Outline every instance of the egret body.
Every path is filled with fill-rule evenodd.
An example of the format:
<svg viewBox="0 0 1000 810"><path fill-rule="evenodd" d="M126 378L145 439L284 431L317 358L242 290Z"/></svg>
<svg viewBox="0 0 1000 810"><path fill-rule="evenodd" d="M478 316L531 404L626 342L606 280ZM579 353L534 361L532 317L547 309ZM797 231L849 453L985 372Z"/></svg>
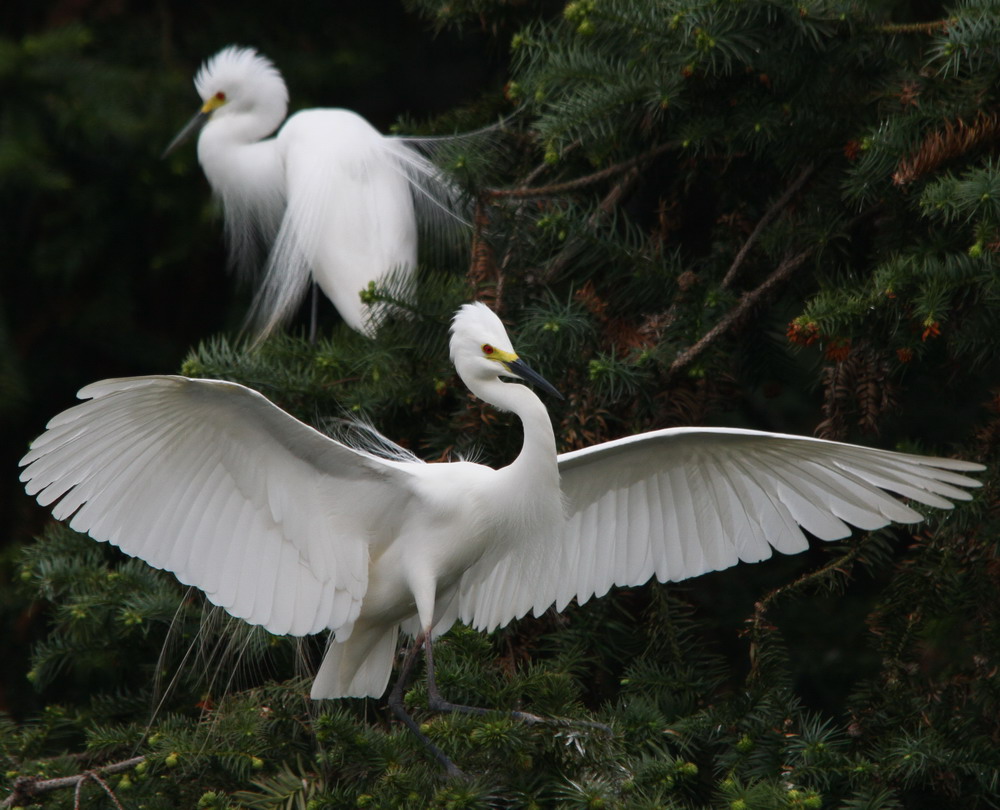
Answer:
<svg viewBox="0 0 1000 810"><path fill-rule="evenodd" d="M254 317L264 335L292 312L313 278L351 328L370 335L381 314L362 302L361 293L370 283L392 277L404 296L411 293L417 261L417 213L424 208L431 219L452 204L454 196L433 165L399 139L383 136L358 114L344 109L303 110L286 119L288 90L275 65L252 49L229 46L206 61L195 76L195 85L204 105L167 148L167 153L198 131L198 159L213 190L222 202L229 245L237 265L251 266L260 246L269 250L265 274L255 300Z"/></svg>
<svg viewBox="0 0 1000 810"><path fill-rule="evenodd" d="M160 376L107 380L82 389L86 401L53 418L21 462L27 491L75 529L116 545L204 591L209 600L239 617L279 634L304 635L330 628L335 634L313 684L312 697L380 696L387 689L399 632L436 637L458 620L488 631L526 614L605 594L611 586L675 580L808 547L804 530L824 540L846 537L854 526L867 529L922 520L921 514L889 493L945 509L980 484L963 473L984 469L974 462L912 455L796 436L737 429L677 428L645 433L558 455L547 408L522 381L556 392L517 357L500 319L481 303L462 306L453 321L450 350L458 374L476 397L519 416L525 436L521 452L510 465L498 470L466 461L429 464L405 457L390 460L347 447L298 421L249 388L227 382Z"/></svg>

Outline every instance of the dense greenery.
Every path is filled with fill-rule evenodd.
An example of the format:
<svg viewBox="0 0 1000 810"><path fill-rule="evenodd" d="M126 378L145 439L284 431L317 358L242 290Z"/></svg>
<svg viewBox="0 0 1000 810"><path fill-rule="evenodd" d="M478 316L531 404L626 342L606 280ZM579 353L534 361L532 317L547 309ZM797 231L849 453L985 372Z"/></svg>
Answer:
<svg viewBox="0 0 1000 810"><path fill-rule="evenodd" d="M471 296L490 302L509 324L518 349L567 396L549 405L562 449L680 423L757 427L995 462L1000 436L996 327L1000 319L1000 165L997 160L1000 3L858 2L838 0L574 0L564 3L469 0L408 0L406 17L394 4L373 9L385 30L331 6L277 9L263 3L217 4L183 28L164 8L127 17L96 4L82 15L4 11L12 35L0 41L0 175L8 241L0 326L0 414L12 427L7 470L47 417L68 404L74 387L101 376L172 371L237 380L256 387L298 416L332 432L356 414L427 459L474 452L493 465L511 459L522 438L515 422L474 400L459 383L445 352L449 313ZM43 519L10 482L9 534L0 569L17 586L1 588L0 761L8 780L69 775L109 763L125 763L80 788L89 806L238 808L411 807L752 808L972 808L1000 806L1000 587L995 485L989 475L973 502L914 527L885 530L676 585L650 585L516 623L488 637L459 627L439 643L439 682L449 698L499 709L487 718L432 715L419 680L406 697L427 732L470 777L451 781L378 700L310 703L307 685L324 640L276 639L211 610L169 576ZM326 86L389 87L428 42L453 54L455 69L394 107L404 129L440 133L505 121L504 126L439 148L436 158L470 194L470 245L453 256L428 256L412 317L386 323L372 342L327 318L319 342L304 341L300 322L251 353L237 337L246 300L223 273L218 226L190 150L159 164L158 153L193 101L188 79L199 58L231 40L261 45L288 77L295 106L344 103L388 126L387 112ZM502 708L607 724L521 725ZM55 808L74 805L71 788L35 799Z"/></svg>

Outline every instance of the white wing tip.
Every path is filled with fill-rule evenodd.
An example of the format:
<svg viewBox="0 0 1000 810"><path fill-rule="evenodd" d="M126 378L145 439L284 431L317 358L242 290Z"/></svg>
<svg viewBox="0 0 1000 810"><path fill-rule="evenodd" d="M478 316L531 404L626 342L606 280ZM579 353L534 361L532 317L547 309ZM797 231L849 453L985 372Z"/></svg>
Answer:
<svg viewBox="0 0 1000 810"><path fill-rule="evenodd" d="M187 378L176 375L148 375L142 376L115 378L109 378L86 385L77 392L77 397L82 400L99 398L115 392L150 386L159 383L172 382L176 384L186 381Z"/></svg>

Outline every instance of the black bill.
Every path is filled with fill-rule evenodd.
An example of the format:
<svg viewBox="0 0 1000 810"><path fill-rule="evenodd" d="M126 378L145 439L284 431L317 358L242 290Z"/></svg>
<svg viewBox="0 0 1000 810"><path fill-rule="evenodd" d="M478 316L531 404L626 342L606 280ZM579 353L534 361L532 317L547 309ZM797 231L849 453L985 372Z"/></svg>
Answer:
<svg viewBox="0 0 1000 810"><path fill-rule="evenodd" d="M166 157L172 153L175 149L199 132L208 120L211 114L203 111L198 111L174 138L166 148L162 154L161 159Z"/></svg>
<svg viewBox="0 0 1000 810"><path fill-rule="evenodd" d="M560 400L564 399L563 395L551 384L543 377L520 359L518 359L506 364L509 370L521 378Z"/></svg>

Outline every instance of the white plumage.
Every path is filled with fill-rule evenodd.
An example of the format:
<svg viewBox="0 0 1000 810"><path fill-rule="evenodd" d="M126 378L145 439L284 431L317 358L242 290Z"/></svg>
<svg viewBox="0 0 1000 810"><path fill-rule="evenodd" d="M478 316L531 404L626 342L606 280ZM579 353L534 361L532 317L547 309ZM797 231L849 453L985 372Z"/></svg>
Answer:
<svg viewBox="0 0 1000 810"><path fill-rule="evenodd" d="M803 529L825 541L845 537L853 526L871 530L892 522L915 523L922 515L888 493L944 509L980 484L963 474L984 469L973 462L904 454L796 436L745 430L682 428L644 433L558 456L547 410L531 389L500 376L524 379L554 390L517 358L499 318L481 303L461 307L452 326L451 355L462 381L479 397L520 417L525 443L515 462L499 470L468 462L430 464L376 457L336 442L293 418L250 389L232 383L164 376L109 380L82 389L86 401L55 417L21 462L27 491L73 527L175 574L231 613L276 633L308 634L328 628L336 633L312 687L314 698L381 695L389 681L399 631L444 633L458 618L482 630L493 629L527 613L603 595L612 586L688 577L807 548Z"/></svg>
<svg viewBox="0 0 1000 810"><path fill-rule="evenodd" d="M268 333L293 311L313 278L351 328L370 335L383 313L362 303L360 294L371 282L392 278L397 292L412 297L417 258L418 213L431 225L441 226L459 198L435 167L400 139L383 136L359 115L341 108L298 111L283 124L288 106L288 91L275 65L252 49L229 46L206 61L195 76L195 86L204 103L200 111L167 148L167 154L199 129L198 157L208 181L223 204L228 242L237 266L250 267L261 248L269 251L265 273L254 302L254 318L262 335Z"/></svg>

